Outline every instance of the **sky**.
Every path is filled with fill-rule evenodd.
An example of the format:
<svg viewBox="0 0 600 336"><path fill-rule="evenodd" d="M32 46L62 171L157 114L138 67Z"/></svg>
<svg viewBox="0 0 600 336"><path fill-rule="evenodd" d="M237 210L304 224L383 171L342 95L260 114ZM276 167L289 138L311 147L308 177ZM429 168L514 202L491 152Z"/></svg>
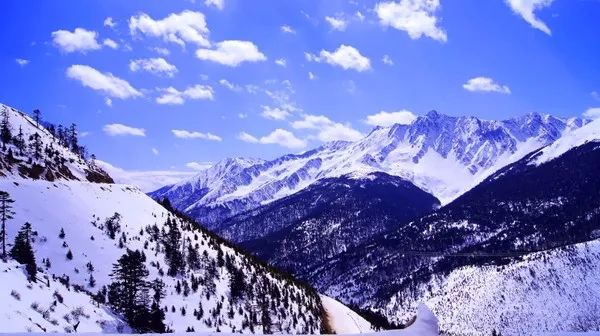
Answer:
<svg viewBox="0 0 600 336"><path fill-rule="evenodd" d="M89 151L133 180L139 175L152 176L157 184L173 181L222 159L236 156L269 158L310 149L330 140L358 140L375 126L409 122L432 109L453 116L471 115L486 119L504 119L536 111L562 117L600 115L600 0L329 0L325 1L301 0L182 0L158 1L3 0L0 6L4 15L0 23L0 102L24 111L41 110L44 119L56 123L76 123Z"/></svg>

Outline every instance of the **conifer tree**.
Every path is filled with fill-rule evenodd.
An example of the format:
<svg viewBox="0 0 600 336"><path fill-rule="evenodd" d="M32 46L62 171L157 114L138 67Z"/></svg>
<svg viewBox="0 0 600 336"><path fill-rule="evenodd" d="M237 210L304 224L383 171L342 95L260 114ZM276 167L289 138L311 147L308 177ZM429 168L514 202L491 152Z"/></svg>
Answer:
<svg viewBox="0 0 600 336"><path fill-rule="evenodd" d="M41 111L38 109L34 109L32 113L33 114L33 118L36 123L36 126L39 127L41 119Z"/></svg>
<svg viewBox="0 0 600 336"><path fill-rule="evenodd" d="M6 250L6 222L13 218L14 212L12 209L12 203L14 203L14 200L12 200L7 192L0 190L0 220L2 224L1 236L2 242L2 258L5 262L7 257Z"/></svg>
<svg viewBox="0 0 600 336"><path fill-rule="evenodd" d="M2 140L3 144L3 148L5 148L7 143L9 143L12 139L11 126L10 128L9 115L8 109L9 108L5 107L2 111L0 123L0 139Z"/></svg>
<svg viewBox="0 0 600 336"><path fill-rule="evenodd" d="M31 244L31 237L32 229L30 223L26 222L22 227L17 234L15 238L14 244L10 252L12 258L16 261L22 264L26 265L26 270L29 276L29 280L35 282L37 273L37 267L33 250Z"/></svg>

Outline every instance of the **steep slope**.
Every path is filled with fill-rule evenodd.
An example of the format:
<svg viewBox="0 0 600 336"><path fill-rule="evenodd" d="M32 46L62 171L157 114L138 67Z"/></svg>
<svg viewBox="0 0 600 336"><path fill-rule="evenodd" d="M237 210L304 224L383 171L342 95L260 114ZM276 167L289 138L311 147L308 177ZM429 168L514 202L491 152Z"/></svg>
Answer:
<svg viewBox="0 0 600 336"><path fill-rule="evenodd" d="M520 335L538 331L582 330L598 323L589 315L598 301L596 294L580 295L593 292L597 282L598 242L600 235L600 177L600 119L566 135L551 145L528 155L524 158L502 169L454 201L435 212L377 237L329 262L314 272L319 276L309 280L319 288L348 302L354 301L383 310L388 317L402 321L414 310L418 302L427 301L438 316L443 330L466 331L475 334L489 334L492 328L509 335Z"/></svg>
<svg viewBox="0 0 600 336"><path fill-rule="evenodd" d="M381 173L372 173L360 178L354 178L347 176L336 178L325 178L294 194L247 212L235 216L222 223L217 230L218 234L238 243L247 250L273 265L286 270L300 278L309 278L314 268L321 265L329 259L368 240L372 236L392 229L402 223L432 211L440 205L437 199L402 178Z"/></svg>
<svg viewBox="0 0 600 336"><path fill-rule="evenodd" d="M580 127L584 121L577 119L562 120L551 116L533 113L523 117L500 121L481 120L474 117L451 117L432 111L409 125L396 125L389 127L377 127L365 138L356 142L333 142L298 155L286 155L271 161L259 161L239 159L229 159L203 172L195 178L152 192L151 196L158 199L167 197L181 210L204 222L212 229L226 218L295 193L322 178L353 174L359 176L374 172L383 172L404 178L446 203L462 193L501 167L522 158L526 154L559 138L566 131Z"/></svg>
<svg viewBox="0 0 600 336"><path fill-rule="evenodd" d="M87 294L64 284L56 279L45 274L38 275L39 281L35 283L28 282L23 266L13 261L5 263L0 261L0 277L3 288L0 292L0 298L3 303L0 307L0 317L2 324L0 331L8 333L23 332L93 332L111 332L128 331L126 324L105 308L90 304L90 298Z"/></svg>
<svg viewBox="0 0 600 336"><path fill-rule="evenodd" d="M60 125L56 126L48 122L36 121L24 113L6 105L0 104L0 113L9 135L13 138L2 146L0 160L0 176L32 178L52 181L57 180L75 180L108 183L113 183L112 179L108 174L95 164L93 159L86 158L85 148L77 143L77 132L75 127L68 128Z"/></svg>
<svg viewBox="0 0 600 336"><path fill-rule="evenodd" d="M119 319L112 308L115 297L107 287L112 281L113 264L128 251L141 251L144 264L148 270L147 281L158 279L164 283L164 296L159 307L164 311L166 325L173 331L197 330L203 331L313 333L324 331L323 319L324 313L319 295L312 289L240 252L237 248L199 226L194 222L174 212L168 204L162 206L135 187L113 184L83 182L94 163L85 161L76 148L67 148L51 133L41 126L31 126L41 136L36 140L54 148L57 161L35 158L36 152L29 148L18 154L20 162L1 166L0 190L8 193L13 200L14 218L7 222L7 241L9 250L19 229L26 221L32 225L33 248L42 277L47 275L79 294L70 294L65 297L66 305L81 305L82 310L91 317L81 324L85 331L106 330L106 324L117 325ZM39 305L23 307L23 302L13 299L9 300L5 312L15 323L10 325L10 331L28 331L38 319L40 307L47 308L54 291L46 293L57 286L53 280L48 287L39 287L39 282L25 285L17 280L25 280L25 276L17 277L11 266L7 266L6 272L0 273L0 283L9 284L0 293L8 298L13 289L24 295L23 286L31 287L26 300L33 300L30 295L39 296ZM73 318L66 316L58 324L54 324L55 313L66 311L62 307L41 317L53 325L47 330L63 330ZM33 166L39 163L45 173L36 177L15 172L15 165ZM31 123L31 119L23 114L11 109L9 120L10 127ZM0 153L0 162L12 162L10 150L17 147L12 139ZM54 174L68 168L72 176ZM39 321L45 329L48 323ZM0 331L7 331L0 325Z"/></svg>

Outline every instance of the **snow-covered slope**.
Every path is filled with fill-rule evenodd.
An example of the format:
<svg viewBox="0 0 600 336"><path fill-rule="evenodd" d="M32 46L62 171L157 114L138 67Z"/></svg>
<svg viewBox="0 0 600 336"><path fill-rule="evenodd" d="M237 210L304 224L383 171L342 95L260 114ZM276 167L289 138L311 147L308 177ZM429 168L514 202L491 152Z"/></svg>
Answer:
<svg viewBox="0 0 600 336"><path fill-rule="evenodd" d="M356 334L373 332L374 330L372 325L362 317L338 301L325 295L321 295L321 300L327 316L326 320L329 325L331 331L337 334Z"/></svg>
<svg viewBox="0 0 600 336"><path fill-rule="evenodd" d="M9 222L8 235L10 242L23 222L29 222L38 233L34 248L38 262L44 259L50 260L45 272L59 276L68 276L70 284L77 284L94 293L109 283L113 263L128 249L145 251L150 279L159 278L165 282L167 295L163 303L168 308L166 312L166 322L174 331L185 331L189 326L195 330L252 331L257 325L250 320L249 314L256 312L254 306L265 300L276 308L270 311L273 327L285 332L308 333L320 331L321 305L317 294L309 288L297 285L289 279L274 273L186 221L176 218L164 208L136 188L122 185L112 185L67 181L52 182L2 178L0 182L0 189L8 192L15 201L15 218ZM166 230L164 224L168 217L176 221L182 235L181 244L195 248L201 257L201 267L197 269L186 268L182 274L174 277L163 274L166 268L164 247L155 236ZM121 230L115 240L109 238L104 227L106 219L116 214L121 214ZM242 298L233 298L231 292L231 282L235 272L242 272L246 280ZM199 289L192 289L192 276L200 280ZM92 275L96 281L95 286L91 287L89 279ZM198 319L193 312L204 311ZM73 254L72 260L66 257L69 250ZM59 237L62 228L65 234L63 239ZM221 264L221 260L228 260L227 265ZM94 267L90 272L89 264Z"/></svg>
<svg viewBox="0 0 600 336"><path fill-rule="evenodd" d="M93 160L86 158L85 149L74 142L69 142L70 138L77 139L76 129L53 125L47 122L40 121L39 124L26 114L6 105L0 104L0 112L6 115L12 139L1 147L2 155L0 155L0 176L15 177L22 177L54 181L58 179L87 181L107 183L113 183L112 178L101 168L95 164Z"/></svg>
<svg viewBox="0 0 600 336"><path fill-rule="evenodd" d="M550 116L533 113L522 117L501 121L480 120L474 117L451 117L433 111L418 118L411 125L396 125L389 127L377 127L365 138L356 142L334 142L298 155L286 155L270 161L239 159L228 159L200 173L196 177L156 191L150 194L156 198L168 197L176 207L209 225L214 225L225 218L294 193L324 177L337 177L347 174L359 176L378 171L402 177L446 203L459 195L501 167L519 159L529 152L544 146L559 138L564 132L581 126L584 121L577 119L564 120Z"/></svg>
<svg viewBox="0 0 600 336"><path fill-rule="evenodd" d="M75 327L78 332L109 332L127 331L126 323L120 320L104 307L99 307L92 304L90 298L86 293L77 291L74 287L68 287L54 278L45 274L38 274L39 281L32 283L28 282L25 273L24 266L12 261L0 262L0 281L2 285L0 291L0 332L12 333L19 332L73 332Z"/></svg>

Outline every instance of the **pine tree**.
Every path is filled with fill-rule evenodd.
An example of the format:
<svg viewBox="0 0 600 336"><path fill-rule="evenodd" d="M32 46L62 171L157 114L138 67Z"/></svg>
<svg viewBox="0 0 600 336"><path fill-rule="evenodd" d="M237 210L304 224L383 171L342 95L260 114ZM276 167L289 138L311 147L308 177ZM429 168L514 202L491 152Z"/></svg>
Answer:
<svg viewBox="0 0 600 336"><path fill-rule="evenodd" d="M149 314L150 316L150 323L149 327L153 332L162 333L167 332L167 328L164 323L165 314L161 307L161 302L165 295L164 289L165 285L160 279L156 279L150 284L154 292L153 295L153 300L151 305Z"/></svg>
<svg viewBox="0 0 600 336"><path fill-rule="evenodd" d="M80 153L80 148L78 144L78 141L77 134L78 136L76 124L72 123L69 128L67 136L70 149L75 153L78 154Z"/></svg>
<svg viewBox="0 0 600 336"><path fill-rule="evenodd" d="M41 119L41 111L38 109L34 109L32 115L33 113L33 118L36 123L36 126L39 127Z"/></svg>
<svg viewBox="0 0 600 336"><path fill-rule="evenodd" d="M25 148L25 141L21 126L19 126L19 131L15 139L14 138L15 145L19 150L19 154L22 155L23 155Z"/></svg>
<svg viewBox="0 0 600 336"><path fill-rule="evenodd" d="M36 159L37 160L41 159L42 148L42 144L41 137L37 132L30 136L30 146L33 152L35 160Z"/></svg>
<svg viewBox="0 0 600 336"><path fill-rule="evenodd" d="M8 108L6 106L2 111L2 113L0 123L0 139L2 140L4 148L6 147L6 143L7 145L12 139L11 126L10 128L9 115Z"/></svg>
<svg viewBox="0 0 600 336"><path fill-rule="evenodd" d="M184 270L185 263L183 255L180 249L181 247L181 239L182 235L178 227L176 220L172 220L169 216L167 219L166 225L169 229L164 238L165 254L167 260L168 268L167 274L171 276L175 276Z"/></svg>
<svg viewBox="0 0 600 336"><path fill-rule="evenodd" d="M12 209L12 203L14 203L14 200L12 200L7 192L0 190L0 220L2 223L1 237L2 239L2 258L5 262L7 257L6 250L6 222L13 218L14 212Z"/></svg>
<svg viewBox="0 0 600 336"><path fill-rule="evenodd" d="M14 244L10 252L12 258L21 264L26 265L26 270L29 276L29 280L34 282L36 281L37 269L34 252L33 251L30 240L32 231L31 224L27 222L22 227L19 231L15 238Z"/></svg>
<svg viewBox="0 0 600 336"><path fill-rule="evenodd" d="M113 270L111 274L113 281L109 286L108 295L108 301L118 312L122 313L131 326L140 332L146 332L149 324L148 293L150 286L146 279L149 273L144 263L145 259L141 252L137 250L135 251L128 250L113 266Z"/></svg>
<svg viewBox="0 0 600 336"><path fill-rule="evenodd" d="M114 215L106 219L105 226L105 228L109 237L114 240L116 238L116 234L121 230L120 220L121 222L121 215L115 211Z"/></svg>

